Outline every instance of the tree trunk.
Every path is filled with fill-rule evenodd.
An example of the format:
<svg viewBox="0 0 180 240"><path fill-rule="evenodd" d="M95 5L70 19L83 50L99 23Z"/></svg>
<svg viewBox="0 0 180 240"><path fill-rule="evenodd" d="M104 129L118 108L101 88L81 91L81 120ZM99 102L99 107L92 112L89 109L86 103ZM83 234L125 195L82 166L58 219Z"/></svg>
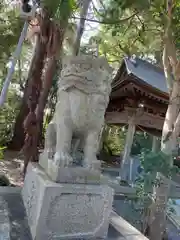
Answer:
<svg viewBox="0 0 180 240"><path fill-rule="evenodd" d="M42 134L42 130L44 110L52 83L55 68L56 64L56 59L60 49L61 49L64 38L65 31L67 26L69 17L73 9L69 5L69 1L62 1L62 6L67 8L61 14L61 19L59 25L51 20L50 16L47 9L43 9L43 10L40 16L38 16L41 41L40 48L43 52L38 54L41 60L41 63L35 63L35 68L32 82L31 91L31 98L29 102L29 106L30 110L29 114L24 123L25 128L27 133L25 143L23 149L25 154L25 158L24 175L26 172L27 165L29 161L38 161L38 153L39 139ZM42 70L45 69L44 80L42 84ZM45 58L49 59L47 66L44 68ZM43 87L41 90L41 84Z"/></svg>
<svg viewBox="0 0 180 240"><path fill-rule="evenodd" d="M27 104L29 109L29 113L24 122L24 128L26 133L26 137L22 151L23 151L24 155L24 174L25 176L27 166L29 161L35 161L35 157L38 150L34 147L37 146L36 142L35 133L36 135L37 122L35 112L36 106L37 106L40 93L42 84L42 78L41 80L44 63L44 59L46 55L46 45L43 41L42 43L40 36L39 36L37 40L37 45L33 62L31 70L29 74L30 77L29 82L27 94ZM46 27L46 19L42 26L44 23L44 27Z"/></svg>
<svg viewBox="0 0 180 240"><path fill-rule="evenodd" d="M169 95L170 95L168 108L166 114L163 129L161 143L161 150L169 159L169 168L173 167L173 152L177 146L177 139L180 133L180 116L179 112L180 106L180 73L179 69L180 63L177 59L175 46L172 37L172 28L171 24L173 4L173 0L167 0L167 10L168 14L167 19L167 28L165 34L165 42L163 58L163 62L165 74L167 82L167 86L169 90ZM150 220L149 224L150 228L150 240L162 240L164 237L166 226L166 210L168 198L170 187L170 181L165 182L162 176L158 173L156 178L160 178L160 184L154 188L154 194L155 198L151 208Z"/></svg>
<svg viewBox="0 0 180 240"><path fill-rule="evenodd" d="M55 28L53 28L53 36L54 34L53 40L50 51L50 55L51 53L51 49L54 49L52 54L48 60L47 65L45 69L43 88L42 88L38 103L38 105L36 109L37 127L36 137L38 146L42 138L43 126L43 120L45 107L47 102L49 93L51 88L54 74L56 69L57 63L57 56L58 58L61 51L61 50L64 38L64 36L68 22L68 20L66 21L62 22L60 27L55 26Z"/></svg>
<svg viewBox="0 0 180 240"><path fill-rule="evenodd" d="M176 131L174 127L174 121L175 123L178 115L178 110L180 107L180 81L175 80L173 84L173 87L168 108L166 115L163 129L162 140L161 151L165 153L169 158L169 167L172 167L173 163L173 152L176 148L177 144L177 137L174 137L173 138L175 132L178 137L179 133L179 132ZM166 209L168 198L169 191L170 187L170 182L168 183L164 183L160 176L160 178L162 183L154 189L154 194L155 198L156 198L152 208L151 216L150 231L150 240L161 240L165 231L166 225ZM179 78L180 80L180 75Z"/></svg>
<svg viewBox="0 0 180 240"><path fill-rule="evenodd" d="M53 77L55 70L56 64L56 60L54 56L53 58L49 59L47 64L47 68L45 73L45 77L42 91L41 92L38 105L36 110L36 114L38 125L39 125L37 135L37 139L39 145L42 139L43 121L44 115L44 111L47 101L50 89L51 89Z"/></svg>
<svg viewBox="0 0 180 240"><path fill-rule="evenodd" d="M18 151L20 151L24 145L25 135L23 124L24 121L29 112L28 106L27 103L29 88L32 79L31 78L31 74L33 67L33 62L34 62L36 57L35 54L37 50L37 37L36 35L35 42L35 46L33 50L32 57L29 70L27 79L23 95L22 102L20 108L20 110L17 116L14 128L13 136L11 141L8 147L8 149Z"/></svg>
<svg viewBox="0 0 180 240"><path fill-rule="evenodd" d="M44 111L47 101L50 89L52 85L52 82L55 69L56 65L56 57L59 50L61 51L62 46L64 38L65 31L67 27L68 21L68 17L67 19L63 19L60 24L60 30L59 34L54 32L55 30L58 31L56 27L53 32L54 36L53 41L51 48L55 49L54 50L54 54L48 61L47 67L45 72L44 81L44 85L40 96L38 105L36 110L36 114L38 125L37 132L37 143L39 143L41 138L42 138L42 131L43 121ZM73 51L74 55L78 55L79 51L81 38L84 31L85 20L89 6L91 0L85 0L87 1L83 1L83 4L81 9L80 18L80 22L78 28L75 42L73 47Z"/></svg>

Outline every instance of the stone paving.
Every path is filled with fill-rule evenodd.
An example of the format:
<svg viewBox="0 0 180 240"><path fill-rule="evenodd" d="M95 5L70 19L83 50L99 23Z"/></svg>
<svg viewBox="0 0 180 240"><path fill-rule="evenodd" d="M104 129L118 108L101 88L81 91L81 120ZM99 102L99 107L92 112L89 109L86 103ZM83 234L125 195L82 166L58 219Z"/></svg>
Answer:
<svg viewBox="0 0 180 240"><path fill-rule="evenodd" d="M31 236L26 217L25 211L21 197L19 189L11 188L6 188L0 188L0 240L32 240Z"/></svg>

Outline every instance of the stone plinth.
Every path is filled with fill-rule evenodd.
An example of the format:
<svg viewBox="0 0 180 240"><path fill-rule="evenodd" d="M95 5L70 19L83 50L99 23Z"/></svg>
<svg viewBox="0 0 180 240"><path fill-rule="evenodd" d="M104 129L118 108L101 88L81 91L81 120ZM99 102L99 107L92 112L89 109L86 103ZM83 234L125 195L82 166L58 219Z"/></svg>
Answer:
<svg viewBox="0 0 180 240"><path fill-rule="evenodd" d="M79 184L74 183L74 184L63 183L63 184L53 182L46 174L38 164L29 164L27 173L24 184L22 195L27 214L29 226L32 234L33 239L40 240L50 240L57 239L55 240L66 239L102 239L106 238L109 224L109 218L112 208L113 194L113 190L109 187L105 185Z"/></svg>
<svg viewBox="0 0 180 240"><path fill-rule="evenodd" d="M58 167L52 160L48 160L48 159L43 157L45 156L41 154L39 164L44 170L50 178L53 181L59 183L68 183L87 184L108 184L108 182L109 178L105 176L102 175L99 170L90 170L79 166L62 168L63 167ZM96 161L98 162L96 163L100 165L100 161ZM98 168L99 167L95 168L98 169Z"/></svg>

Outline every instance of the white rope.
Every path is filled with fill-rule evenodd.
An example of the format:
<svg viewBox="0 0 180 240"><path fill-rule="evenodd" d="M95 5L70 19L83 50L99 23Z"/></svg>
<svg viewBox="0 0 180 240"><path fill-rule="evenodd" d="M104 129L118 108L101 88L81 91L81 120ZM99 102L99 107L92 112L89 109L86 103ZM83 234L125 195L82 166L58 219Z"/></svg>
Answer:
<svg viewBox="0 0 180 240"><path fill-rule="evenodd" d="M7 94L9 85L10 85L11 80L13 75L17 60L18 59L22 49L22 45L26 36L28 28L28 22L26 21L24 25L23 29L20 36L18 44L14 53L14 55L11 61L10 62L10 67L8 71L8 73L4 82L4 84L1 92L0 99L0 107L2 107L6 99Z"/></svg>

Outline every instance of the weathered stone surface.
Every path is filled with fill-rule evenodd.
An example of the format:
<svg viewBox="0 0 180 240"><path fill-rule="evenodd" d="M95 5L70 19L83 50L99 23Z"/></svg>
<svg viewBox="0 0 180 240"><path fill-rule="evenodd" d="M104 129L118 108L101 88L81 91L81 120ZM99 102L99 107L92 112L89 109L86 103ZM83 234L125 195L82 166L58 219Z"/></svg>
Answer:
<svg viewBox="0 0 180 240"><path fill-rule="evenodd" d="M0 187L0 240L32 240L27 221L26 215L24 209L23 203L21 197L21 193L20 189L16 188L8 187ZM116 230L110 224L108 231L108 235L106 240L123 240L128 239L120 233L123 225L123 231L125 230L124 225L118 221L121 227L118 227L118 230ZM180 232L168 219L167 226L168 233L170 239L176 240L180 239ZM122 213L125 207L122 200L116 200L116 203L114 207L116 211L119 211L121 216L123 215ZM125 200L125 202L128 206L127 205L126 210L128 207L130 216L134 215L134 212L131 212L131 207L129 203ZM130 233L130 239L134 240L134 236ZM137 220L141 219L138 215ZM100 240L98 239L92 239L95 240ZM7 226L4 228L5 224ZM136 237L135 239L140 239Z"/></svg>
<svg viewBox="0 0 180 240"><path fill-rule="evenodd" d="M61 184L53 182L37 164L29 164L28 170L23 189L22 194L33 239L44 240L54 239L58 240L63 239L97 239L99 238L106 239L109 223L109 216L112 209L113 191L110 187L103 185L77 184Z"/></svg>
<svg viewBox="0 0 180 240"><path fill-rule="evenodd" d="M0 239L3 240L32 240L28 224L26 215L21 196L21 189L17 188L7 187L0 187ZM108 231L108 235L106 239L107 240L120 240L122 236L119 232L118 232L110 225ZM92 239L95 240L100 240L98 239Z"/></svg>
<svg viewBox="0 0 180 240"><path fill-rule="evenodd" d="M46 134L45 147L43 155L40 159L53 159L57 167L64 167L71 166L73 162L73 156L70 154L71 150L76 151L79 144L84 152L83 162L84 168L93 169L98 166L92 162L97 162L96 154L98 149L101 132L104 122L104 116L107 105L109 101L109 95L111 91L111 83L112 79L111 74L111 70L105 58L94 58L87 56L78 56L74 57L69 57L64 59L63 67L61 72L61 76L59 82L58 99L54 116L52 121L49 125ZM73 137L77 138L73 147L71 145Z"/></svg>
<svg viewBox="0 0 180 240"><path fill-rule="evenodd" d="M90 170L82 167L74 166L66 168L64 167L57 167L57 166L52 160L48 160L46 157L46 159L42 159L40 162L40 164L45 171L51 179L52 180L58 183L67 183L86 184L108 184L108 182L109 178L100 174L100 172L96 170Z"/></svg>
<svg viewBox="0 0 180 240"><path fill-rule="evenodd" d="M25 211L22 200L21 195L20 189L16 187L0 187L0 239L3 240L32 240L27 220Z"/></svg>
<svg viewBox="0 0 180 240"><path fill-rule="evenodd" d="M8 215L8 207L6 202L1 196L0 199L0 239L6 240L10 240L10 227Z"/></svg>

